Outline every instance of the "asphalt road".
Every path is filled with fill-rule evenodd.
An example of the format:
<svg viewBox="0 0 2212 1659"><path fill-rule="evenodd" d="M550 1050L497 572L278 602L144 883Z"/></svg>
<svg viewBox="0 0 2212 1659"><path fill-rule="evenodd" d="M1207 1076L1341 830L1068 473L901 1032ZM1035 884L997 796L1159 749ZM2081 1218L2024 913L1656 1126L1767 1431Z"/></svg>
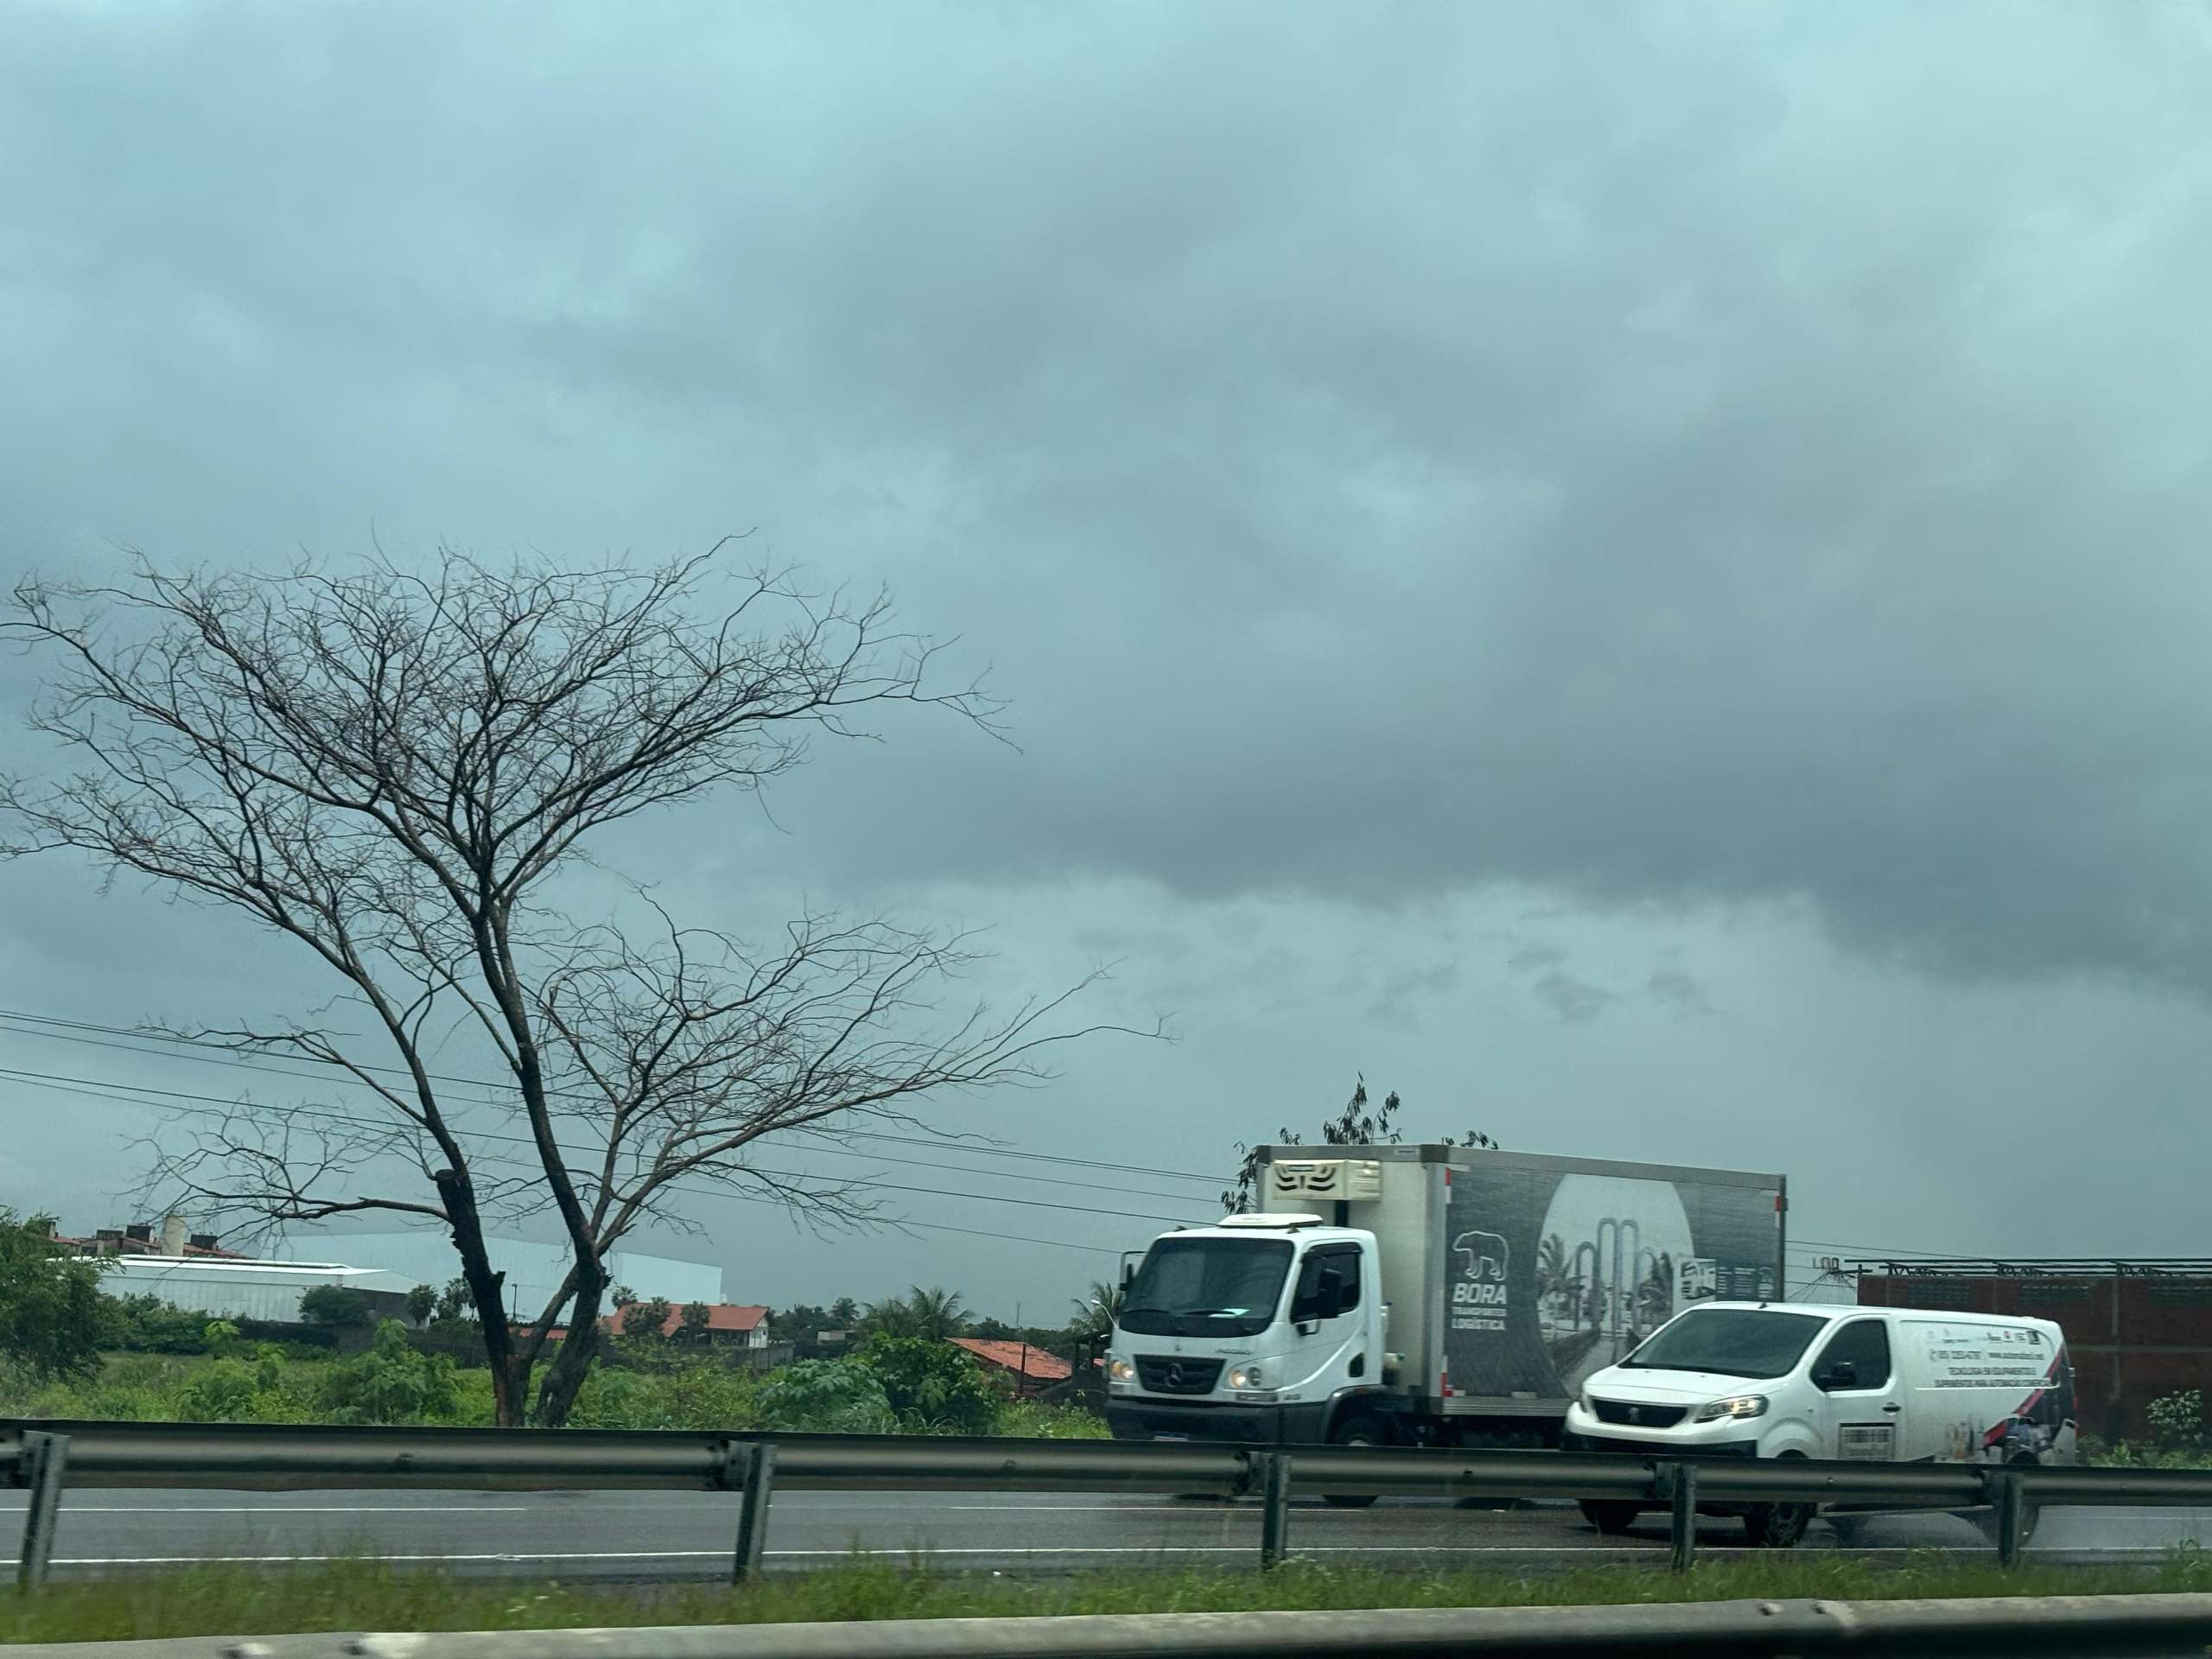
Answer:
<svg viewBox="0 0 2212 1659"><path fill-rule="evenodd" d="M738 1502L734 1495L648 1492L237 1492L88 1490L65 1495L54 1554L57 1573L78 1574L211 1560L275 1564L366 1554L475 1573L629 1579L717 1578L728 1572ZM1039 1571L1247 1564L1256 1560L1261 1518L1255 1505L1089 1494L907 1493L781 1492L773 1503L766 1560L771 1567L803 1568L865 1555L902 1562L921 1555L965 1570ZM1653 1515L1629 1538L1603 1538L1563 1504L1492 1511L1409 1499L1351 1511L1300 1503L1292 1510L1291 1548L1300 1554L1373 1566L1491 1565L1516 1570L1649 1561L1667 1551L1665 1517ZM2032 1552L2043 1559L2115 1562L2155 1560L2178 1543L2212 1542L2212 1510L2054 1510L2044 1513ZM1919 1514L1816 1523L1804 1548L1876 1554L1936 1548L1986 1553L1985 1535L1963 1517ZM1710 1518L1700 1524L1700 1549L1736 1551L1742 1535L1737 1522ZM22 1499L13 1493L5 1514L20 1529Z"/></svg>

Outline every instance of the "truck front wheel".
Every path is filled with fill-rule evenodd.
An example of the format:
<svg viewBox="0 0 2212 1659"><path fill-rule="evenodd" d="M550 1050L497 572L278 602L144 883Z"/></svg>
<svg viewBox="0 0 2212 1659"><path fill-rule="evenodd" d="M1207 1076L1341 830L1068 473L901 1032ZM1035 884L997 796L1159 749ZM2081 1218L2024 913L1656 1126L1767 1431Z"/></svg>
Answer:
<svg viewBox="0 0 2212 1659"><path fill-rule="evenodd" d="M1362 1413L1347 1415L1332 1427L1328 1440L1332 1445L1352 1446L1378 1446L1391 1443L1387 1427L1374 1417ZM1327 1495L1324 1501L1335 1508L1360 1509L1372 1506L1377 1500L1375 1495Z"/></svg>

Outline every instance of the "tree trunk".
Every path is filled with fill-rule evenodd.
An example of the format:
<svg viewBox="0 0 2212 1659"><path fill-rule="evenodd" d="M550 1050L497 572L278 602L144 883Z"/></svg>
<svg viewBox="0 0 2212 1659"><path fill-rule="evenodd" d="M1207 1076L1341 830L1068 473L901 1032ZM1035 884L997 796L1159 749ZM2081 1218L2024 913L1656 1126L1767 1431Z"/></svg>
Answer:
<svg viewBox="0 0 2212 1659"><path fill-rule="evenodd" d="M530 1368L525 1361L519 1363L504 1302L504 1274L492 1268L470 1178L465 1171L441 1169L433 1177L443 1199L453 1239L476 1311L493 1387L495 1425L502 1428L523 1426Z"/></svg>
<svg viewBox="0 0 2212 1659"><path fill-rule="evenodd" d="M563 1427L588 1377L600 1340L599 1316L606 1280L595 1255L587 1254L581 1258L566 1338L544 1373L539 1391L534 1421L540 1427Z"/></svg>

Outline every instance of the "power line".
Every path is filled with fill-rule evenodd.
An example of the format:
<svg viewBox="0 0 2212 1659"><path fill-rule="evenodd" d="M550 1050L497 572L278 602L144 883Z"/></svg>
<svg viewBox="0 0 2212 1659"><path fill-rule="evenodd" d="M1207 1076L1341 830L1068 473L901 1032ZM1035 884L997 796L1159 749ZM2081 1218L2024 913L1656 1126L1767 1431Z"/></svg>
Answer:
<svg viewBox="0 0 2212 1659"><path fill-rule="evenodd" d="M65 1090L115 1103L200 1116L226 1116L238 1110L238 1103L217 1096L102 1079L0 1067L0 1077ZM960 1198L1127 1219L1189 1224L1195 1218L1075 1205L1058 1202L869 1180L855 1180L844 1185L871 1190ZM288 1116L335 1122L359 1127L363 1120L347 1114L296 1107L267 1107L256 1109ZM535 1146L530 1136L474 1128L454 1130L476 1139ZM775 1179L840 1179L804 1172L779 1171L743 1164L735 1167ZM116 1090L162 1097L156 1102L128 1100L104 1091ZM598 1150L556 1142L561 1151L582 1156L599 1156ZM715 1190L670 1185L664 1190L721 1195ZM589 1181L597 1179L588 1170L569 1171ZM202 1105L177 1105L174 1102L207 1103Z"/></svg>
<svg viewBox="0 0 2212 1659"><path fill-rule="evenodd" d="M335 1067L338 1076L318 1076L287 1067L193 1053L177 1056L133 1044L44 1030L26 1031L5 1022L14 1017L0 1010L0 1032L165 1059L181 1058L200 1063L321 1084L334 1081L348 1087L365 1088L370 1085ZM1055 1180L1059 1185L1181 1202L1191 1201L1192 1195L1050 1177L1022 1172L999 1171L907 1157L901 1163L912 1167L933 1168L983 1178L1036 1182ZM784 1132L823 1140L850 1139L855 1131L802 1128ZM858 1159L869 1155L847 1147L826 1145L813 1149L828 1154ZM497 1100L466 1100L461 1103L504 1110ZM931 1142L912 1137L898 1137L911 1145L932 1146ZM939 1150L969 1150L954 1142ZM575 1097L563 1090L561 1097Z"/></svg>
<svg viewBox="0 0 2212 1659"><path fill-rule="evenodd" d="M1935 1261L1975 1261L1987 1258L1954 1252L1939 1252L1901 1247L1876 1247L1809 1239L1792 1239L1791 1246L1805 1246L1827 1251L1882 1258L1914 1258Z"/></svg>
<svg viewBox="0 0 2212 1659"><path fill-rule="evenodd" d="M915 1229L1043 1246L1100 1255L1117 1255L1121 1253L1111 1247L1080 1244L1062 1239L1046 1239L901 1217L880 1224L893 1230ZM34 1079L33 1086L56 1092L151 1110L216 1115L214 1108L191 1108L156 1102L131 1100L64 1084ZM738 1192L671 1184L667 1190L694 1193L736 1203L784 1207L776 1199ZM531 1166L510 1154L488 1154L492 1160L523 1169ZM281 1109L289 1115L314 1117L331 1116L300 1108ZM0 1077L16 1075L0 1068ZM518 1140L523 1137L503 1136L497 1138ZM129 1089L137 1085L118 1085Z"/></svg>
<svg viewBox="0 0 2212 1659"><path fill-rule="evenodd" d="M367 1086L347 1074L348 1068L303 1055L244 1058L226 1044L215 1040L0 1008L0 1019L38 1029L0 1026L22 1034L161 1058L187 1058L198 1063L319 1082L336 1072L353 1087ZM934 1150L1218 1185L1224 1178L1220 1174L1175 1170L1031 1152L951 1136L930 1139L872 1130L842 1129L810 1132L825 1138L867 1140ZM435 1072L426 1074L434 1081L499 1094L512 1092L511 1084ZM361 1064L359 1071L411 1081L411 1075L401 1067ZM271 1061L291 1058L319 1069L309 1072ZM548 1093L564 1098L595 1099L579 1091L554 1090ZM192 1052L175 1057L167 1050L219 1050L213 1054Z"/></svg>

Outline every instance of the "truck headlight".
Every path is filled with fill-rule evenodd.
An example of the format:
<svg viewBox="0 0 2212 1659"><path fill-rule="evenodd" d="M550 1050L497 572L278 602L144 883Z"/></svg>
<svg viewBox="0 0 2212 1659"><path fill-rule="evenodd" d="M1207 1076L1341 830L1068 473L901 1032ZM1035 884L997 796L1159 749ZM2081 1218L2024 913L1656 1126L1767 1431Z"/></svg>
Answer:
<svg viewBox="0 0 2212 1659"><path fill-rule="evenodd" d="M1135 1380L1135 1368L1127 1359L1116 1357L1109 1363L1109 1372L1110 1381L1120 1382L1127 1382Z"/></svg>
<svg viewBox="0 0 2212 1659"><path fill-rule="evenodd" d="M1261 1389L1265 1386L1263 1369L1255 1364L1247 1364L1232 1369L1228 1375L1228 1385L1230 1389L1239 1391Z"/></svg>
<svg viewBox="0 0 2212 1659"><path fill-rule="evenodd" d="M1586 1415L1595 1415L1594 1408L1591 1395L1586 1387L1580 1390L1578 1402L1582 1412Z"/></svg>
<svg viewBox="0 0 2212 1659"><path fill-rule="evenodd" d="M1728 1419L1733 1420L1755 1418L1765 1414L1769 1407L1768 1396L1761 1395L1745 1395L1713 1401L1700 1408L1695 1414L1694 1422L1703 1423Z"/></svg>

